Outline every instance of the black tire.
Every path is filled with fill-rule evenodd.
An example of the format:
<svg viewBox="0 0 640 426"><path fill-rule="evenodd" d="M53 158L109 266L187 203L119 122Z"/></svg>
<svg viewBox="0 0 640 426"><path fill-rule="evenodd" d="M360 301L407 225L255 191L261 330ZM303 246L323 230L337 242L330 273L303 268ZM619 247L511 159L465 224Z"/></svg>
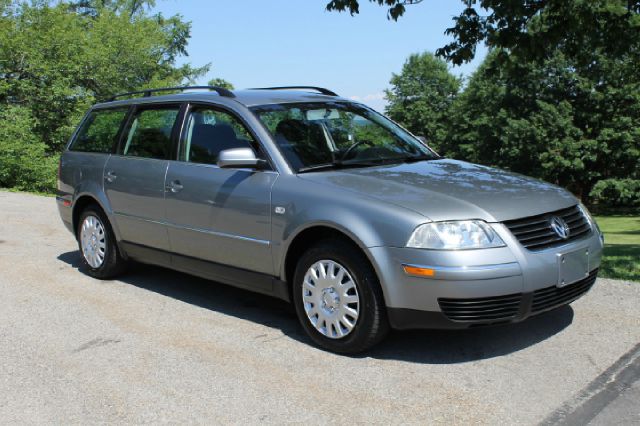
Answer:
<svg viewBox="0 0 640 426"><path fill-rule="evenodd" d="M127 262L121 255L117 246L115 236L108 219L100 207L96 205L90 205L82 211L79 220L76 235L83 265L87 273L94 278L105 280L114 278L121 274L125 270ZM105 244L104 259L99 267L94 267L88 262L84 254L81 239L82 226L88 216L93 216L99 220L104 230Z"/></svg>
<svg viewBox="0 0 640 426"><path fill-rule="evenodd" d="M381 341L388 334L389 327L384 299L377 275L366 257L359 248L346 241L337 239L322 241L307 250L300 259L297 265L292 286L294 306L299 320L306 333L319 347L336 353L351 354L365 351ZM331 260L338 263L347 270L355 284L360 301L360 311L354 327L349 334L341 338L329 338L316 329L307 315L303 299L303 283L305 275L310 267L320 260Z"/></svg>

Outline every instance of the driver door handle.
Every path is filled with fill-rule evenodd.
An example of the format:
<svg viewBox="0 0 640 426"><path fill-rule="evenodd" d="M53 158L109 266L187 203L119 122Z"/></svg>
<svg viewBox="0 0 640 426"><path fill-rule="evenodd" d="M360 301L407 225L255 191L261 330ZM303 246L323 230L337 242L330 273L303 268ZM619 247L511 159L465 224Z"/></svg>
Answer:
<svg viewBox="0 0 640 426"><path fill-rule="evenodd" d="M181 184L179 180L173 180L175 181L171 181L166 187L166 191L169 192L177 193L183 189L183 185Z"/></svg>

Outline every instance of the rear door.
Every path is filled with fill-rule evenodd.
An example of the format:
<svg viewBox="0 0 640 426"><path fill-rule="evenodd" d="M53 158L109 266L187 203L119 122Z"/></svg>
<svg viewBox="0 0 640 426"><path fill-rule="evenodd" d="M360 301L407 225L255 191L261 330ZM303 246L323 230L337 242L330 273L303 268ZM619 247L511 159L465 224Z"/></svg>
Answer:
<svg viewBox="0 0 640 426"><path fill-rule="evenodd" d="M105 192L110 202L123 242L145 247L168 251L170 247L165 222L166 218L164 202L165 192L165 177L174 144L180 108L179 104L142 106L134 108L123 133L117 154L110 157L104 169Z"/></svg>
<svg viewBox="0 0 640 426"><path fill-rule="evenodd" d="M173 253L267 274L274 274L270 243L271 211L270 199L271 189L278 175L274 170L260 170L220 168L216 165L219 152L226 149L251 147L259 158L266 158L254 135L238 116L230 111L216 107L192 105L187 112L177 161L170 161L167 175L166 209L170 242ZM189 265L179 265L185 269Z"/></svg>

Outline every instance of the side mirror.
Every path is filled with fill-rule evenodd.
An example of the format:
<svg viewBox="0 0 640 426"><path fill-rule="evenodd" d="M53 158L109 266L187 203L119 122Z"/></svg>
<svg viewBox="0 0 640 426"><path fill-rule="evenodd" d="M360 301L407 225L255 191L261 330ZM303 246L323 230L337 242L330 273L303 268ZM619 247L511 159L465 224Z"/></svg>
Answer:
<svg viewBox="0 0 640 426"><path fill-rule="evenodd" d="M265 160L259 159L256 157L252 149L248 148L235 148L221 151L218 158L217 165L221 168L245 168L260 169L264 168L267 164Z"/></svg>

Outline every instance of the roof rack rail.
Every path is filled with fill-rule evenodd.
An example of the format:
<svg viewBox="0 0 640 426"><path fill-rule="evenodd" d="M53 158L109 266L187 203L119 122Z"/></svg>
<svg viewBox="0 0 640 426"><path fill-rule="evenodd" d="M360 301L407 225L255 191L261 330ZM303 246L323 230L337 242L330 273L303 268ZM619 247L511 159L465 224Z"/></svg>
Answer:
<svg viewBox="0 0 640 426"><path fill-rule="evenodd" d="M281 86L277 87L272 87L252 88L248 90L277 90L300 89L305 89L314 90L322 94L330 96L338 97L339 95L332 91L328 89L319 87L311 86Z"/></svg>
<svg viewBox="0 0 640 426"><path fill-rule="evenodd" d="M118 94L108 98L108 101L113 101L119 98L127 96L138 95L143 95L143 97L150 97L152 93L159 92L175 91L196 90L208 90L217 92L221 96L225 97L234 98L235 96L231 91L225 88L212 86L183 86L181 87L172 87L153 89L148 89L139 91L135 91Z"/></svg>

